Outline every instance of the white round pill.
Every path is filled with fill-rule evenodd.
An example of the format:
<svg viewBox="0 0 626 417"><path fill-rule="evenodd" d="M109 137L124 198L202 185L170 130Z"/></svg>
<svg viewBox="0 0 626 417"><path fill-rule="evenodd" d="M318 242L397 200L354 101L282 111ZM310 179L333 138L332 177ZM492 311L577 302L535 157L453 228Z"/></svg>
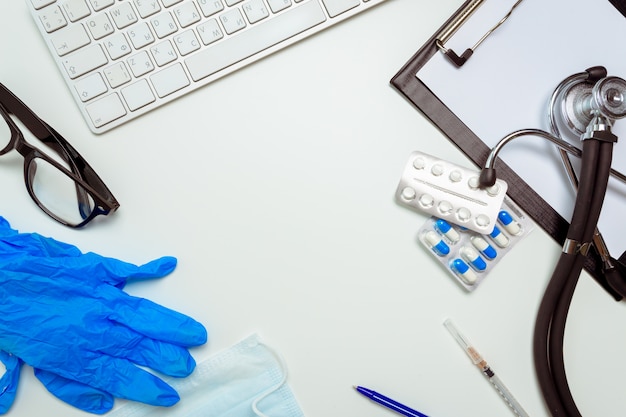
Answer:
<svg viewBox="0 0 626 417"><path fill-rule="evenodd" d="M439 164L434 164L431 169L431 173L435 176L441 176L444 172L445 169L444 169L443 165Z"/></svg>
<svg viewBox="0 0 626 417"><path fill-rule="evenodd" d="M422 157L417 157L413 162L413 167L416 169L420 170L425 168L426 162L424 158Z"/></svg>
<svg viewBox="0 0 626 417"><path fill-rule="evenodd" d="M451 203L447 201L443 200L445 201L441 201L438 205L438 208L439 212L445 215L445 214L449 214L453 209L453 207Z"/></svg>
<svg viewBox="0 0 626 417"><path fill-rule="evenodd" d="M462 173L458 170L452 170L449 176L450 181L455 182L460 182L462 179Z"/></svg>
<svg viewBox="0 0 626 417"><path fill-rule="evenodd" d="M479 178L476 176L472 177L468 180L468 186L472 189L478 189L480 184L479 182Z"/></svg>
<svg viewBox="0 0 626 417"><path fill-rule="evenodd" d="M432 195L428 194L422 194L419 199L419 202L423 207L428 208L432 207L434 203L434 198Z"/></svg>
<svg viewBox="0 0 626 417"><path fill-rule="evenodd" d="M479 214L475 219L476 225L482 228L489 226L490 222L490 220L488 216L483 214Z"/></svg>
<svg viewBox="0 0 626 417"><path fill-rule="evenodd" d="M461 222L466 222L471 218L471 214L470 210L464 207L458 209L456 213L457 219Z"/></svg>
<svg viewBox="0 0 626 417"><path fill-rule="evenodd" d="M497 196L500 191L500 185L496 183L492 186L487 188L486 190L489 196Z"/></svg>
<svg viewBox="0 0 626 417"><path fill-rule="evenodd" d="M409 201L413 200L416 196L416 192L413 188L409 187L405 187L402 191L401 194L402 198Z"/></svg>

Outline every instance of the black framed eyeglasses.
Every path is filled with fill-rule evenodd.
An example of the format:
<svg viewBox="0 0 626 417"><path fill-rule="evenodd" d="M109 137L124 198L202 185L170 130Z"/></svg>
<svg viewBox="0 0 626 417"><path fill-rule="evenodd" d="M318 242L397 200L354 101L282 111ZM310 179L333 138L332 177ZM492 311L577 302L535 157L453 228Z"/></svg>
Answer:
<svg viewBox="0 0 626 417"><path fill-rule="evenodd" d="M0 147L7 143L5 147L0 149L0 156L15 149L24 159L24 176L26 187L31 197L44 212L57 221L67 226L77 228L83 226L99 215L107 215L119 208L119 204L109 189L86 161L61 135L34 113L17 97L0 82L0 114L6 123L0 119ZM22 132L11 114L29 130L31 134L57 154L55 158L27 142Z"/></svg>

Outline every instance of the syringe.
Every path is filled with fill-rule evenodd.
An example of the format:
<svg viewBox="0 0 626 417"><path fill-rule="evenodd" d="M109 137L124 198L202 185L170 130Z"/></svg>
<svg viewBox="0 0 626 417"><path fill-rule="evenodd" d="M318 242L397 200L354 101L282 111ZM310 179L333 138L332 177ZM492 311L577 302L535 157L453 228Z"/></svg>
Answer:
<svg viewBox="0 0 626 417"><path fill-rule="evenodd" d="M450 319L445 320L444 325L450 333L471 359L473 363L477 366L486 377L501 397L518 417L529 417L526 412L499 378L479 353L459 331Z"/></svg>

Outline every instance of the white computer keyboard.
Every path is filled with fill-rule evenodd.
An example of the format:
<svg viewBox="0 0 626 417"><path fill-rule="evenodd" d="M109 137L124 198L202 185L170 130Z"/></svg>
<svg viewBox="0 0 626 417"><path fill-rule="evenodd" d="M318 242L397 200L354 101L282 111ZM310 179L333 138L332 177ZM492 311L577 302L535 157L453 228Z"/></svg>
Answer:
<svg viewBox="0 0 626 417"><path fill-rule="evenodd" d="M102 133L215 80L284 47L387 0L26 0L36 23L91 130L96 133Z"/></svg>

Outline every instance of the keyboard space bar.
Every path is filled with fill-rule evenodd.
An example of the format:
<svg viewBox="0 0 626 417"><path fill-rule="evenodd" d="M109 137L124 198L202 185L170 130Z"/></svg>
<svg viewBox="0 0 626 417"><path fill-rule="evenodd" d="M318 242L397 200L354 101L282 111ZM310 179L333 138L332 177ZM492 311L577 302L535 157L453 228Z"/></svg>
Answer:
<svg viewBox="0 0 626 417"><path fill-rule="evenodd" d="M193 80L198 81L225 68L268 48L319 24L327 20L318 0L312 0L280 14L270 20L258 24L245 31L235 35L188 58L184 61Z"/></svg>

